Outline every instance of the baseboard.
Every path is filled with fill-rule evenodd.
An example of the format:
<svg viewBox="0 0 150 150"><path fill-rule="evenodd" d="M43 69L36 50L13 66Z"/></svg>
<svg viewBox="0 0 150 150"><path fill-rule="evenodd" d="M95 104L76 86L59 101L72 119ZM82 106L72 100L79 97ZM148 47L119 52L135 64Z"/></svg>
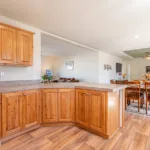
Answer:
<svg viewBox="0 0 150 150"><path fill-rule="evenodd" d="M77 124L73 122L74 123L67 122L69 123L63 122L59 123L42 123L41 126L43 127L47 127L60 126L75 126Z"/></svg>

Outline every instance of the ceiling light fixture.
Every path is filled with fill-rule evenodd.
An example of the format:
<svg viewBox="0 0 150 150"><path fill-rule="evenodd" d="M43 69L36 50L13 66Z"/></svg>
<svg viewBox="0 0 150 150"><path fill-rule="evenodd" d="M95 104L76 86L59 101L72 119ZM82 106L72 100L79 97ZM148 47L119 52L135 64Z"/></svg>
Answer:
<svg viewBox="0 0 150 150"><path fill-rule="evenodd" d="M137 39L140 37L137 35L134 37Z"/></svg>
<svg viewBox="0 0 150 150"><path fill-rule="evenodd" d="M150 59L150 53L148 52L146 52L144 58L146 59Z"/></svg>

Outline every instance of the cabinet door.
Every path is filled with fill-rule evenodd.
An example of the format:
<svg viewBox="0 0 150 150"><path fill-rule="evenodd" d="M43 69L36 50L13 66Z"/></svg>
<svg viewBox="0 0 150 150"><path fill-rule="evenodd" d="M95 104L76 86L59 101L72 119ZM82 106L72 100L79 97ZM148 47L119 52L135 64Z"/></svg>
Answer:
<svg viewBox="0 0 150 150"><path fill-rule="evenodd" d="M26 31L20 30L18 30L17 33L17 64L24 65L32 65L33 61L33 34L30 33Z"/></svg>
<svg viewBox="0 0 150 150"><path fill-rule="evenodd" d="M58 90L58 121L62 122L71 121L75 121L75 90L73 89L62 89Z"/></svg>
<svg viewBox="0 0 150 150"><path fill-rule="evenodd" d="M9 27L5 25L0 24L0 63L11 64L15 64L16 62L16 30L13 28Z"/></svg>
<svg viewBox="0 0 150 150"><path fill-rule="evenodd" d="M2 97L0 93L0 139L2 135Z"/></svg>
<svg viewBox="0 0 150 150"><path fill-rule="evenodd" d="M94 92L89 92L91 96L90 95L91 99L90 97L90 103L89 107L90 105L89 111L90 109L89 113L90 111L89 117L90 115L90 128L94 130L99 132L103 132L105 131L105 127L106 109L107 93L105 92L100 92L92 91Z"/></svg>
<svg viewBox="0 0 150 150"><path fill-rule="evenodd" d="M43 90L43 101L42 99L43 103L43 122L47 123L50 122L57 122L58 120L58 111L57 113L58 109L58 105L57 94L57 89L47 89Z"/></svg>
<svg viewBox="0 0 150 150"><path fill-rule="evenodd" d="M76 122L86 127L90 126L89 125L89 97L87 93L87 91L83 90L76 90Z"/></svg>
<svg viewBox="0 0 150 150"><path fill-rule="evenodd" d="M20 92L15 92L17 93L12 93L2 94L2 136L6 136L17 132L21 130L22 126L22 117L23 119L22 113L22 109L23 111L22 106L23 106L22 103L22 93Z"/></svg>
<svg viewBox="0 0 150 150"><path fill-rule="evenodd" d="M40 123L40 114L39 110L40 100L40 91L36 90L32 90L28 91L24 91L23 94L23 127L26 128L33 126Z"/></svg>

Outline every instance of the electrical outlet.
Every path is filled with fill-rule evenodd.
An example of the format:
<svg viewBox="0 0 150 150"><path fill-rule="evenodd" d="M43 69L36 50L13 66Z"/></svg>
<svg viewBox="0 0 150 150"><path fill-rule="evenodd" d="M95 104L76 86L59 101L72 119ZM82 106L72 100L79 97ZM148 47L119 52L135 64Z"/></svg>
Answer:
<svg viewBox="0 0 150 150"><path fill-rule="evenodd" d="M4 72L0 72L0 76L1 78L4 77Z"/></svg>
<svg viewBox="0 0 150 150"><path fill-rule="evenodd" d="M4 72L2 72L2 77L4 77Z"/></svg>

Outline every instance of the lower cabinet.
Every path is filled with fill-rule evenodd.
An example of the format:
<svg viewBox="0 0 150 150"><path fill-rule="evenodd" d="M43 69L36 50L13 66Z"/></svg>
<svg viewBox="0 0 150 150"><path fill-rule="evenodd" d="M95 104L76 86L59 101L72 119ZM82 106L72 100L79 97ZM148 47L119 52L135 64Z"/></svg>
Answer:
<svg viewBox="0 0 150 150"><path fill-rule="evenodd" d="M53 122L57 122L58 120L58 102L57 89L46 89L42 91L43 99L42 98L43 106L43 122L46 123Z"/></svg>
<svg viewBox="0 0 150 150"><path fill-rule="evenodd" d="M32 91L28 91L11 93L2 94L2 137L7 136L20 131L24 129L35 125L40 123L40 101L40 91L38 90L30 90Z"/></svg>
<svg viewBox="0 0 150 150"><path fill-rule="evenodd" d="M76 122L77 125L94 132L100 135L104 135L106 138L109 133L113 133L118 127L116 127L111 130L108 129L108 123L112 123L107 119L112 115L111 108L108 112L108 100L109 100L108 96L111 96L111 101L113 97L117 102L116 94L110 95L106 92L88 90L76 89L76 94L74 89L44 89L42 90L32 90L20 92L9 93L5 93L0 96L0 119L2 122L0 125L0 136L4 137L13 134L41 123L45 123L68 122ZM109 119L112 120L112 118Z"/></svg>
<svg viewBox="0 0 150 150"><path fill-rule="evenodd" d="M107 93L105 92L99 92L91 91L89 95L90 96L89 109L89 127L94 130L98 132L105 133L105 129L106 125L105 123L106 119L106 107Z"/></svg>
<svg viewBox="0 0 150 150"><path fill-rule="evenodd" d="M83 127L93 130L98 133L105 133L106 125L106 110L105 110L107 103L107 93L105 92L94 91L88 90L77 89L76 92L76 120L77 124L81 125Z"/></svg>
<svg viewBox="0 0 150 150"><path fill-rule="evenodd" d="M2 98L0 93L0 139L2 136Z"/></svg>
<svg viewBox="0 0 150 150"><path fill-rule="evenodd" d="M43 121L44 123L59 122L74 122L75 120L75 90L73 89L45 89L42 91L43 95Z"/></svg>
<svg viewBox="0 0 150 150"><path fill-rule="evenodd" d="M31 91L27 91L23 92L23 120L22 118L23 124L23 128L27 128L38 124L40 123L40 119L41 115L40 114L40 109L41 105L40 107L41 99L41 92L37 90L29 90Z"/></svg>
<svg viewBox="0 0 150 150"><path fill-rule="evenodd" d="M58 121L61 122L74 122L75 120L75 90L73 89L59 89L58 92Z"/></svg>
<svg viewBox="0 0 150 150"><path fill-rule="evenodd" d="M2 136L6 136L10 135L19 131L23 128L23 120L22 122L23 116L23 105L22 92L15 92L17 93L12 93L2 94Z"/></svg>
<svg viewBox="0 0 150 150"><path fill-rule="evenodd" d="M76 122L86 127L90 126L89 125L89 107L90 97L88 95L86 90L76 90Z"/></svg>

